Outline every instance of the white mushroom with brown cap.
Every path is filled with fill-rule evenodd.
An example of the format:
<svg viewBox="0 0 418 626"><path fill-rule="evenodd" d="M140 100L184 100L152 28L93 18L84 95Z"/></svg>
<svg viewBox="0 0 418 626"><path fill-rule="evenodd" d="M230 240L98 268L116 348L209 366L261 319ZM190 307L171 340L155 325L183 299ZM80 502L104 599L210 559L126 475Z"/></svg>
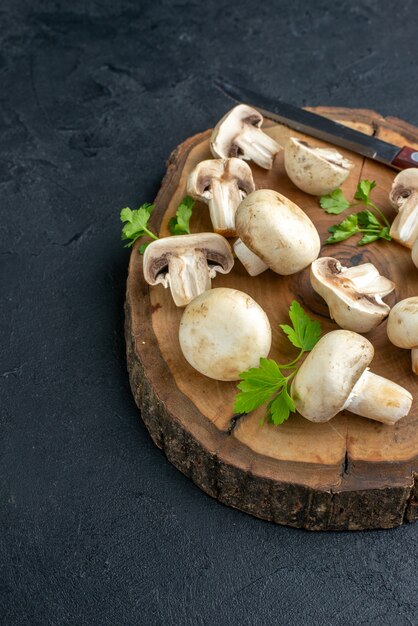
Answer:
<svg viewBox="0 0 418 626"><path fill-rule="evenodd" d="M179 341L182 352L189 364L202 374L216 380L225 381L234 381L239 379L240 373L252 367L258 367L260 358L268 355L271 345L271 328L266 313L249 295L235 289L225 288L215 288L196 297L185 309L181 319L179 331Z"/></svg>
<svg viewBox="0 0 418 626"><path fill-rule="evenodd" d="M313 195L320 196L328 194L339 187L347 178L351 170L355 166L353 162L346 158L333 148L316 148L303 140L291 137L285 146L284 155L284 164L288 176L297 187L306 193Z"/></svg>
<svg viewBox="0 0 418 626"><path fill-rule="evenodd" d="M374 346L363 336L347 330L337 330L329 333L320 339L301 366L294 379L291 388L291 394L297 410L305 418L314 422L326 422L343 410L347 410L358 415L390 425L394 424L400 419L408 414L412 403L412 395L401 386L369 371L368 367L374 356Z"/></svg>
<svg viewBox="0 0 418 626"><path fill-rule="evenodd" d="M251 160L264 169L272 169L274 157L283 148L274 140L260 129L264 117L256 110L244 104L240 104L228 112L218 123L213 130L210 140L210 146L213 156L223 158L236 157L246 160Z"/></svg>
<svg viewBox="0 0 418 626"><path fill-rule="evenodd" d="M234 261L231 249L227 240L219 234L211 233L200 233L196 234L168 237L154 241L146 248L143 259L144 279L151 285L161 284L165 287L169 286L175 304L180 307L184 307L202 292L211 289L211 279L215 278L217 272L227 274L233 267Z"/></svg>
<svg viewBox="0 0 418 626"><path fill-rule="evenodd" d="M389 197L391 204L398 212L398 214L391 225L390 232L391 237L406 247L411 248L418 237L418 168L409 168L400 172L394 179Z"/></svg>
<svg viewBox="0 0 418 626"><path fill-rule="evenodd" d="M396 346L402 348L411 350L412 371L418 375L418 297L411 297L400 301L393 307L388 317L387 332L389 340Z"/></svg>
<svg viewBox="0 0 418 626"><path fill-rule="evenodd" d="M237 233L240 239L234 244L234 250L236 255L244 265L250 275L254 276L269 268L280 275L289 275L297 272L308 266L319 255L320 243L318 232L309 217L293 202L281 194L273 190L261 189L250 194L242 201L237 210L235 219Z"/></svg>
<svg viewBox="0 0 418 626"><path fill-rule="evenodd" d="M244 198L255 189L252 173L249 165L240 159L234 158L212 159L200 162L190 174L187 183L187 192L192 196L204 202L209 205L210 218L215 232L227 237L235 236L235 215L237 207Z"/></svg>
<svg viewBox="0 0 418 626"><path fill-rule="evenodd" d="M330 257L322 257L315 260L311 266L310 280L313 288L326 302L329 308L330 315L341 328L361 333L366 333L379 325L389 315L390 307L381 300L395 289L395 284L387 278L381 275L375 266L371 262L348 268L343 266L337 259Z"/></svg>

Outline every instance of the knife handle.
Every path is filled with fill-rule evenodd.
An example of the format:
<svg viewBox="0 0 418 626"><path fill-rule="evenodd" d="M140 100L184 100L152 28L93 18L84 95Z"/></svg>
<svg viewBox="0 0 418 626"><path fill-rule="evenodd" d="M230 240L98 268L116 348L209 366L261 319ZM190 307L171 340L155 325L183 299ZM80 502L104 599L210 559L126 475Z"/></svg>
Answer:
<svg viewBox="0 0 418 626"><path fill-rule="evenodd" d="M418 150L407 146L404 146L390 164L397 169L404 169L414 167L418 167Z"/></svg>

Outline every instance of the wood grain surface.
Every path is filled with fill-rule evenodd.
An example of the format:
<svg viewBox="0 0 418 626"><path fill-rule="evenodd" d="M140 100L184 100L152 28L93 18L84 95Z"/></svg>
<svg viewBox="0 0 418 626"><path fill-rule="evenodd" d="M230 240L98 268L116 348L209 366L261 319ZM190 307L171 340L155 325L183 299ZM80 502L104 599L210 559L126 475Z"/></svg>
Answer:
<svg viewBox="0 0 418 626"><path fill-rule="evenodd" d="M142 260L136 244L131 254L126 301L126 335L128 362L132 391L144 421L155 443L162 448L170 461L207 493L228 505L273 522L315 530L332 530L394 527L418 517L418 380L410 370L410 352L396 348L387 340L385 323L366 335L377 351L371 366L373 372L394 380L409 390L415 398L410 414L393 427L362 418L344 411L327 423L314 424L295 414L280 427L259 424L263 409L237 419L232 412L237 383L212 381L197 372L183 359L178 342L178 329L182 310L175 307L169 291L160 286L149 287L143 279ZM214 287L234 287L251 295L266 311L273 329L273 341L270 357L285 362L294 357L294 350L277 325L286 322L290 302L296 298L311 316L320 320L324 334L338 327L329 318L327 304L311 289L308 269L292 276L280 276L270 271L252 279L237 260L230 275L219 275L213 282ZM382 241L359 249L354 238L341 244L322 246L320 256L334 256L348 266L370 261L398 286L386 300L390 304L418 293L418 272L413 266L409 251L396 243ZM187 176L199 161L210 157L209 142L210 130L185 140L170 157L167 172L156 200L152 224L164 236L169 234L168 222L186 191ZM372 134L401 146L407 143L418 148L418 129L394 118L384 118L374 111L321 107L314 110L368 134ZM327 228L340 219L321 210L317 199L298 190L285 174L282 155L278 155L272 170L267 171L251 164L256 187L276 189L299 205L313 220L323 243L327 236ZM375 200L391 222L395 215L387 197L396 171L342 149L340 150L356 164L343 188L348 198L353 196L359 179L376 180ZM191 222L191 232L211 231L207 205L197 203ZM266 120L265 131L283 145L289 136L304 137L301 133ZM317 146L327 145L318 140L311 140Z"/></svg>

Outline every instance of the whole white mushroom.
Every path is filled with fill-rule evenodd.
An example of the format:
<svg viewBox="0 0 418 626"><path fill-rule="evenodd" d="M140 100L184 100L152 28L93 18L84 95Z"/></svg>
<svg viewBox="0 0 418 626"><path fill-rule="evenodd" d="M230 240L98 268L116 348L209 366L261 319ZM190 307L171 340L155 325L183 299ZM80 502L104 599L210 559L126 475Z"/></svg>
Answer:
<svg viewBox="0 0 418 626"><path fill-rule="evenodd" d="M182 353L191 366L209 378L222 381L238 381L239 374L249 368L258 366L260 358L268 355L271 345L271 328L267 315L259 305L247 294L235 289L225 288L217 288L205 292L194 299L185 309L180 323L179 340Z"/></svg>

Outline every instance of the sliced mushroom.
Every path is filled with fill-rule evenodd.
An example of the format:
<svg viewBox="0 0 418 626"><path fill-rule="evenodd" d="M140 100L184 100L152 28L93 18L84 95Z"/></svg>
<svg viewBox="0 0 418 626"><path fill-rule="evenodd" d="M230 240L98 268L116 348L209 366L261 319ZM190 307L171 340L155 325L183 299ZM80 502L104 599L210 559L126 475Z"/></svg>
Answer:
<svg viewBox="0 0 418 626"><path fill-rule="evenodd" d="M239 239L233 247L236 254L251 275L256 275L268 267L279 274L286 275L295 273L306 267L318 256L320 248L320 241L318 233L310 219L299 207L286 197L275 191L263 189L255 191L247 196L238 207L236 215L236 228ZM260 265L260 259L265 265ZM253 254L248 253L245 247Z"/></svg>
<svg viewBox="0 0 418 626"><path fill-rule="evenodd" d="M339 187L347 178L354 165L352 161L342 156L336 149L328 148L315 148L305 141L291 137L285 147L284 154L284 162L286 171L289 177L298 188L309 194L320 196L328 194Z"/></svg>
<svg viewBox="0 0 418 626"><path fill-rule="evenodd" d="M387 330L388 338L395 346L406 349L411 349L411 353L412 369L415 374L418 374L418 297L411 297L400 301L393 307L388 317Z"/></svg>
<svg viewBox="0 0 418 626"><path fill-rule="evenodd" d="M412 403L412 396L406 389L391 381L369 371L368 367L374 355L373 345L363 336L347 330L335 330L322 337L304 361L295 377L291 387L291 394L298 412L307 419L314 422L327 422L339 412L345 409L358 415L390 425L394 424L400 419L408 414Z"/></svg>
<svg viewBox="0 0 418 626"><path fill-rule="evenodd" d="M271 328L266 313L250 296L238 290L226 288L216 288L199 295L186 307L181 320L179 331L179 340L181 349L185 358L197 371L215 380L226 381L238 380L239 374L249 368L258 366L260 358L268 355L271 345Z"/></svg>
<svg viewBox="0 0 418 626"><path fill-rule="evenodd" d="M205 202L209 205L210 216L215 232L227 237L236 236L235 225L235 213L240 202L255 189L251 169L247 163L237 158L215 159L202 161L196 166L188 178L187 187L187 192L194 197Z"/></svg>
<svg viewBox="0 0 418 626"><path fill-rule="evenodd" d="M337 259L330 257L322 257L312 262L310 278L313 289L327 302L331 317L341 328L361 333L366 333L379 325L389 315L390 307L381 300L395 289L395 284L387 278L380 275L376 267L371 262L349 268L342 266Z"/></svg>
<svg viewBox="0 0 418 626"><path fill-rule="evenodd" d="M211 279L215 277L217 272L227 274L233 267L234 261L231 249L226 239L219 234L211 233L199 233L195 234L168 237L154 241L146 248L143 259L144 278L151 285L161 284L165 287L169 286L175 303L178 307L184 307L197 296L211 288Z"/></svg>
<svg viewBox="0 0 418 626"><path fill-rule="evenodd" d="M262 168L271 169L274 157L282 148L278 143L260 129L264 117L256 110L244 104L240 104L227 113L218 123L213 130L210 141L211 150L213 155L220 158L237 157L246 160L252 160Z"/></svg>
<svg viewBox="0 0 418 626"><path fill-rule="evenodd" d="M418 168L410 168L402 171L396 176L393 182L389 198L392 205L399 213L393 222L390 229L390 235L397 241L406 247L411 248L418 237Z"/></svg>

